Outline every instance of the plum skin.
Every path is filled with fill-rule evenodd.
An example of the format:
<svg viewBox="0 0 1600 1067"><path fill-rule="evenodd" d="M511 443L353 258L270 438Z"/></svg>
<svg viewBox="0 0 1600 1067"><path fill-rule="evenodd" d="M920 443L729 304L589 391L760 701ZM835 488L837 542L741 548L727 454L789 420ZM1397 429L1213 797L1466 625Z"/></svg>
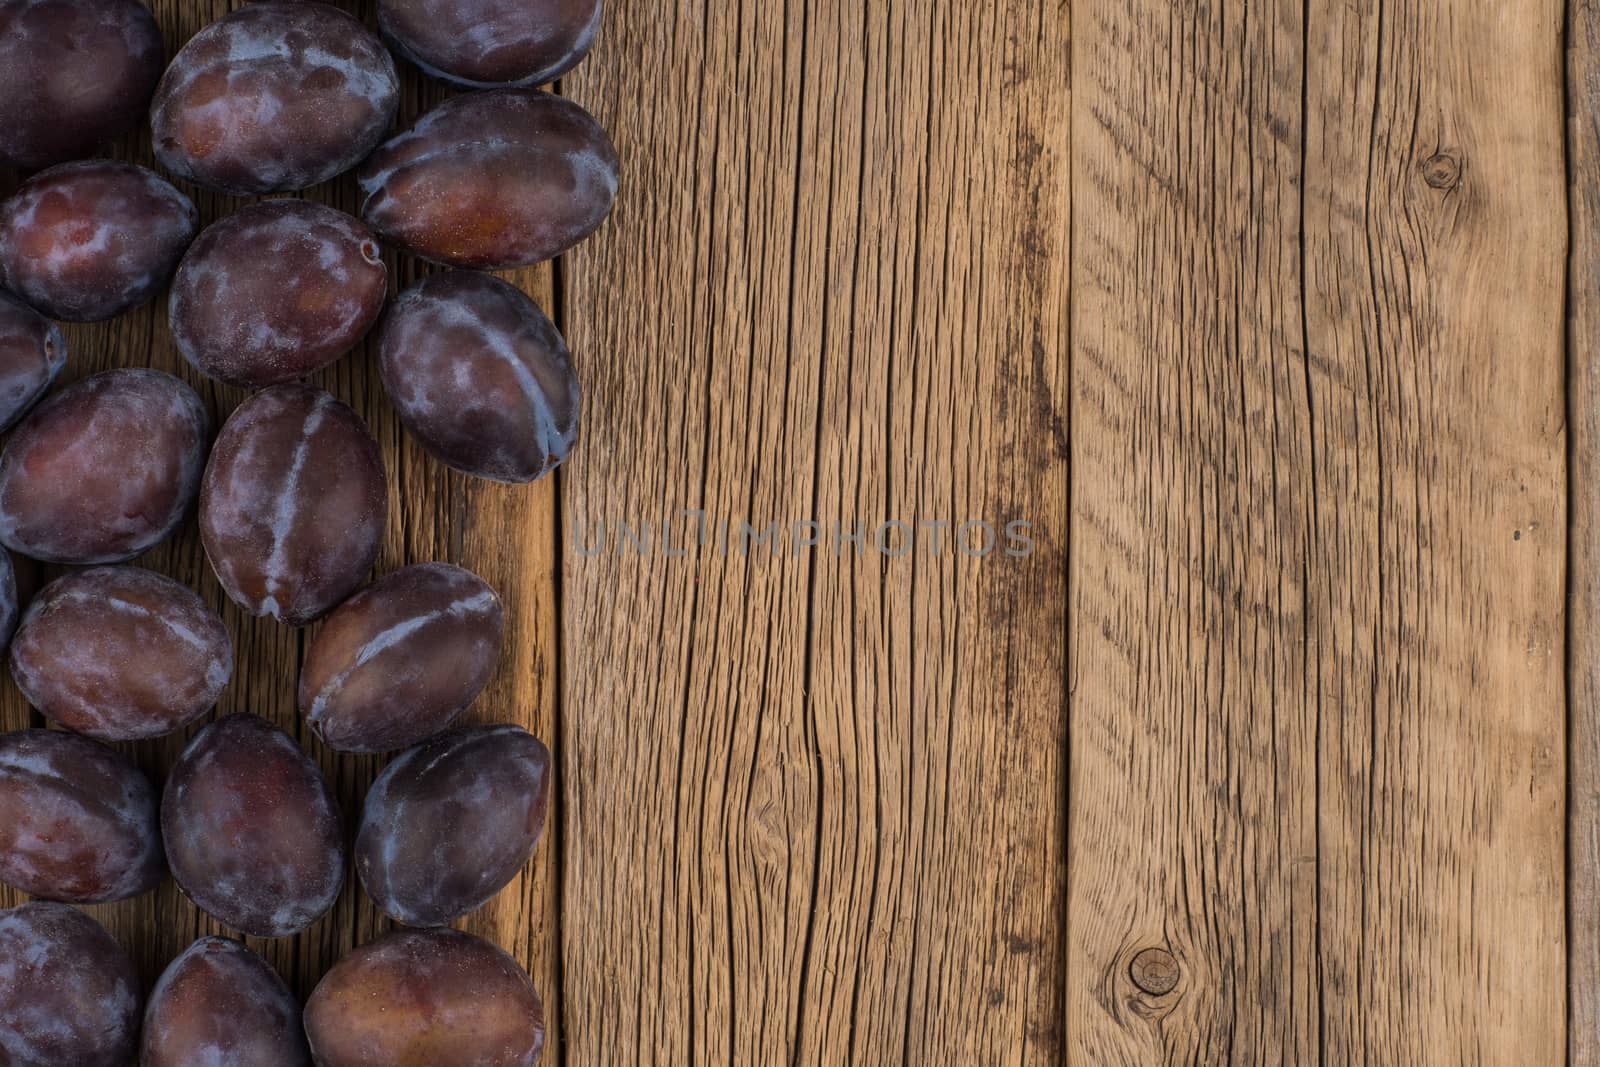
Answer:
<svg viewBox="0 0 1600 1067"><path fill-rule="evenodd" d="M478 938L451 929L399 930L351 952L331 968L310 996L305 1009L305 1027L315 1061L322 1067L350 1067L378 1063L391 1067L437 1067L441 1064L471 1064L475 1067L530 1067L537 1062L544 1043L544 1008L525 970L503 950Z"/></svg>
<svg viewBox="0 0 1600 1067"><path fill-rule="evenodd" d="M531 86L552 82L576 66L593 46L601 24L602 0L382 0L379 6L380 29L396 51L431 75L470 87Z"/></svg>
<svg viewBox="0 0 1600 1067"><path fill-rule="evenodd" d="M387 294L387 273L372 233L358 220L335 209L306 201L283 199L247 206L206 228L180 264L169 296L169 318L175 341L189 363L208 376L237 386L260 387L292 381L323 367L356 345L380 314Z"/></svg>
<svg viewBox="0 0 1600 1067"><path fill-rule="evenodd" d="M197 496L210 433L210 415L194 390L172 376L149 369L117 369L90 376L49 397L21 422L0 455L0 543L24 556L46 562L85 564L121 562L139 555L174 533Z"/></svg>
<svg viewBox="0 0 1600 1067"><path fill-rule="evenodd" d="M93 154L98 147L136 128L161 74L164 52L159 26L147 8L136 0L5 0L0 5L0 163L33 170Z"/></svg>
<svg viewBox="0 0 1600 1067"><path fill-rule="evenodd" d="M0 1061L12 1067L125 1067L134 1061L140 1014L140 986L132 963L119 944L97 921L65 904L35 901L0 913Z"/></svg>
<svg viewBox="0 0 1600 1067"><path fill-rule="evenodd" d="M161 804L162 833L171 870L180 887L204 911L237 931L260 937L282 937L304 930L332 909L343 882L345 866L344 837L339 807L316 765L287 734L254 715L235 715L205 727L182 753L168 777Z"/></svg>
<svg viewBox="0 0 1600 1067"><path fill-rule="evenodd" d="M0 291L0 432L10 429L41 399L67 362L69 347L59 327L53 322L10 294Z"/></svg>
<svg viewBox="0 0 1600 1067"><path fill-rule="evenodd" d="M150 111L154 150L163 166L189 181L230 194L251 194L304 189L351 169L379 143L399 107L399 80L393 61L378 39L357 19L336 7L313 0L269 0L236 10L203 29L178 52L159 83Z"/></svg>
<svg viewBox="0 0 1600 1067"><path fill-rule="evenodd" d="M9 430L43 396L68 361L69 347L63 333L55 323L12 294L0 290L0 431Z"/></svg>
<svg viewBox="0 0 1600 1067"><path fill-rule="evenodd" d="M125 741L161 736L181 728L211 709L232 676L233 642L220 617L192 590L164 576L137 567L116 566L69 573L44 587L30 604L9 650L12 677L32 705L53 722L100 740Z"/></svg>
<svg viewBox="0 0 1600 1067"><path fill-rule="evenodd" d="M165 969L152 991L144 1015L140 1067L192 1067L197 1064L225 1063L240 1067L309 1067L311 1060L301 1024L301 1007L282 980L266 961L239 941L213 936L198 939Z"/></svg>
<svg viewBox="0 0 1600 1067"><path fill-rule="evenodd" d="M377 560L387 515L387 486L378 444L355 412L320 389L294 384L271 387L253 395L237 408L219 434L205 473L200 502L201 538L214 571L229 597L253 614L275 617L290 625L301 626L327 613L355 589Z"/></svg>
<svg viewBox="0 0 1600 1067"><path fill-rule="evenodd" d="M458 271L430 276L401 293L385 317L378 334L380 371L387 391L404 426L435 457L462 473L501 482L528 483L546 475L567 459L578 435L582 393L566 344L551 320L519 289L491 275Z"/></svg>
<svg viewBox="0 0 1600 1067"><path fill-rule="evenodd" d="M76 322L103 321L152 299L169 278L198 227L198 212L189 198L153 172L137 165L104 160L60 164L33 177L0 206L0 272L8 286L35 308L57 319Z"/></svg>
<svg viewBox="0 0 1600 1067"><path fill-rule="evenodd" d="M481 906L507 885L529 860L542 834L549 806L550 753L542 743L517 725L501 724L452 730L407 751L390 764L372 786L366 799L355 849L355 866L369 895L387 915L410 926L441 926Z"/></svg>
<svg viewBox="0 0 1600 1067"><path fill-rule="evenodd" d="M155 888L166 874L158 821L158 794L148 778L116 752L90 739L62 731L28 730L0 735L0 880L32 896L77 904L102 903L131 898Z"/></svg>
<svg viewBox="0 0 1600 1067"><path fill-rule="evenodd" d="M345 602L329 616L307 653L298 691L298 705L308 724L326 744L345 752L382 752L403 748L441 731L477 697L493 675L503 643L503 608L497 595L481 578L461 568L435 563L409 566L386 576Z"/></svg>
<svg viewBox="0 0 1600 1067"><path fill-rule="evenodd" d="M360 171L363 220L386 240L418 256L447 265L487 270L524 266L554 258L594 232L611 212L617 189L619 160L607 133L583 108L563 98L531 89L497 89L449 98L373 152Z"/></svg>

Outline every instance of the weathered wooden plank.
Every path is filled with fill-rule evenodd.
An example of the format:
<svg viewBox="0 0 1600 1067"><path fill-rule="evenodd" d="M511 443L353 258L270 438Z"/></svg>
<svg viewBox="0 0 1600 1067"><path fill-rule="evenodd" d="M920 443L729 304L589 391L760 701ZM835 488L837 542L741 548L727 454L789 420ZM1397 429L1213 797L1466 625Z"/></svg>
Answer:
<svg viewBox="0 0 1600 1067"><path fill-rule="evenodd" d="M1553 1062L1563 1044L1561 893L1563 472L1559 13L1554 6L1387 3L1133 4L1098 12L1077 29L1075 100L1073 710L1068 1028L1081 1061Z"/></svg>
<svg viewBox="0 0 1600 1067"><path fill-rule="evenodd" d="M446 560L475 570L501 593L507 608L507 640L500 669L467 720L519 722L548 742L560 761L557 675L555 482L523 488L488 485L448 471L405 437L382 390L371 345L365 344L313 379L361 413L382 445L389 477L391 515L378 573L412 562ZM220 700L218 714L250 711L286 728L319 760L339 796L352 830L366 788L386 759L336 755L300 726L294 700L301 651L315 628L299 633L272 622L247 617L227 602L207 565L192 520L175 540L135 561L194 585L222 613L238 649L235 678ZM495 940L528 966L546 1000L551 1032L544 1063L560 1063L559 931L556 915L561 828L559 795L550 831L530 869L484 908L457 925ZM110 323L68 327L73 354L63 382L114 366L152 366L177 374L199 389L220 422L246 393L209 384L185 364L171 340L163 297ZM129 948L148 982L197 935L229 932L194 908L169 880L155 893L127 902L89 909ZM247 941L271 961L302 997L339 955L391 926L366 898L353 874L331 915L297 938ZM152 7L166 37L169 55L199 28L238 5L190 0L154 0ZM173 738L121 747L159 779L198 725ZM449 94L403 65L402 124ZM8 679L0 696L0 724L9 729L40 722ZM308 191L306 196L354 212L359 202L353 177L346 176ZM555 302L550 266L509 274L549 311ZM207 193L195 196L205 222L214 221L245 201ZM423 267L387 253L393 291L417 279ZM115 156L150 164L148 131L115 146ZM59 571L21 563L28 592ZM15 903L20 897L0 887L0 907ZM360 5L368 24L375 24L375 4Z"/></svg>
<svg viewBox="0 0 1600 1067"><path fill-rule="evenodd" d="M1565 222L1559 3L1549 0L1490 6L1387 1L1311 4L1306 181L1307 316L1318 510L1309 637L1321 708L1319 882L1324 1047L1333 1062L1557 1062L1565 1046L1563 899L1563 587L1566 503L1562 325Z"/></svg>
<svg viewBox="0 0 1600 1067"><path fill-rule="evenodd" d="M1094 8L1075 30L1072 674L1073 686L1067 1026L1073 1063L1315 1062L1317 1057L1315 756L1317 711L1306 660L1307 533L1313 521L1312 423L1302 351L1298 241L1303 43L1298 4L1196 5L1142 1Z"/></svg>
<svg viewBox="0 0 1600 1067"><path fill-rule="evenodd" d="M564 916L569 1056L580 1063L1053 1063L1060 1044L1066 467L1067 7L1023 0L986 4L812 1L708 7L670 2L647 18L610 13L605 44L574 93L614 130L627 169L614 238L573 255L567 314L588 390L586 443L563 483L565 679L569 802ZM959 524L967 520L1032 521L1033 554L970 559L952 548ZM913 552L891 560L870 543L883 521L954 522L935 556L922 529ZM785 530L782 548L740 553L738 522ZM649 556L618 540L619 521L653 526ZM833 523L865 524L866 546L835 545ZM795 551L794 522L818 522L821 546ZM711 543L694 544L685 508L708 513ZM663 520L673 529L673 559L660 543Z"/></svg>
<svg viewBox="0 0 1600 1067"><path fill-rule="evenodd" d="M1569 1060L1576 1067L1600 1065L1600 182L1600 59L1600 6L1590 0L1571 0L1567 5L1567 164L1570 247L1568 286L1567 367L1569 454L1568 701L1568 916Z"/></svg>

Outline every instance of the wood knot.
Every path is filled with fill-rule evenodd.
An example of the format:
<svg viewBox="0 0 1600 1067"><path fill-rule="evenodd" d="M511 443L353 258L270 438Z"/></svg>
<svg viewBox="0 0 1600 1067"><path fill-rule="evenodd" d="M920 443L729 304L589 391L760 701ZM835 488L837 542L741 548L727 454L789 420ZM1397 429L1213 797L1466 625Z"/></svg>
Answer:
<svg viewBox="0 0 1600 1067"><path fill-rule="evenodd" d="M1141 951L1134 956L1129 965L1129 975L1134 984L1141 992L1154 997L1161 997L1171 993L1177 986L1181 975L1178 962L1172 953L1162 948L1149 948Z"/></svg>
<svg viewBox="0 0 1600 1067"><path fill-rule="evenodd" d="M1454 156L1444 151L1428 157L1421 165L1422 173L1427 184L1432 188L1443 191L1454 188L1460 182L1461 168L1459 160Z"/></svg>

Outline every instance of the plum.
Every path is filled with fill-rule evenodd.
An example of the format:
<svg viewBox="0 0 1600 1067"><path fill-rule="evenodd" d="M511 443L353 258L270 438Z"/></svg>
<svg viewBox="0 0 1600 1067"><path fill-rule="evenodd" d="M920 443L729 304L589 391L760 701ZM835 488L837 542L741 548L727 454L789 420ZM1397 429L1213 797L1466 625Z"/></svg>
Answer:
<svg viewBox="0 0 1600 1067"><path fill-rule="evenodd" d="M537 1062L544 1043L543 1005L525 970L503 950L481 939L450 929L400 930L353 951L333 966L313 992L305 1009L305 1027L315 1060L322 1067L363 1067L372 1063L391 1067L529 1067Z"/></svg>
<svg viewBox="0 0 1600 1067"><path fill-rule="evenodd" d="M140 990L134 966L116 940L94 919L62 903L36 902L0 912L0 1062L11 1067L125 1067L134 1062L140 1017Z"/></svg>
<svg viewBox="0 0 1600 1067"><path fill-rule="evenodd" d="M71 903L100 903L126 899L153 889L165 874L158 818L157 792L145 775L112 749L85 737L59 731L29 730L0 735L0 880L30 895Z"/></svg>
<svg viewBox="0 0 1600 1067"><path fill-rule="evenodd" d="M161 74L164 52L160 30L149 10L136 0L3 0L0 4L0 162L31 170L91 155L99 146L136 128Z"/></svg>
<svg viewBox="0 0 1600 1067"><path fill-rule="evenodd" d="M311 1061L302 1026L300 1005L275 971L259 956L239 941L215 936L198 939L166 968L152 991L144 1015L141 1067L203 1067L226 1064L230 1067L309 1067Z"/></svg>
<svg viewBox="0 0 1600 1067"><path fill-rule="evenodd" d="M167 577L134 566L97 568L65 575L45 587L30 604L10 648L11 676L30 703L52 721L74 731L104 740L132 740L164 735L185 726L213 707L232 674L232 641L220 617L192 591Z"/></svg>
<svg viewBox="0 0 1600 1067"><path fill-rule="evenodd" d="M6 285L37 309L57 319L80 322L105 320L150 300L168 279L198 229L198 213L189 198L149 169L102 159L58 165L33 177L0 206L0 272Z"/></svg>
<svg viewBox="0 0 1600 1067"><path fill-rule="evenodd" d="M500 89L454 97L428 112L412 128L390 139L374 152L361 171L362 217L380 236L417 255L446 265L498 270L552 259L593 233L611 211L617 188L619 159L605 131L585 110L568 100L530 89Z"/></svg>
<svg viewBox="0 0 1600 1067"><path fill-rule="evenodd" d="M394 62L377 37L354 17L333 6L311 0L255 3L230 13L199 32L176 55L157 88L151 110L155 154L162 164L180 177L224 192L245 194L302 189L331 178L353 167L381 141L398 108L399 84Z"/></svg>
<svg viewBox="0 0 1600 1067"><path fill-rule="evenodd" d="M544 829L549 803L550 752L542 743L517 725L502 724L452 730L403 753L375 781L366 799L355 849L355 867L369 895L386 914L410 926L440 926L477 908L506 886L528 861Z"/></svg>
<svg viewBox="0 0 1600 1067"><path fill-rule="evenodd" d="M380 370L387 390L406 429L433 455L462 473L503 482L527 483L548 473L566 459L577 437L581 403L579 383L563 338L545 314L519 289L490 275L461 271L430 276L399 295L379 332Z"/></svg>
<svg viewBox="0 0 1600 1067"><path fill-rule="evenodd" d="M162 799L161 826L169 863L177 883L201 909L235 930L261 937L283 937L307 928L331 908L343 882L345 865L343 832L339 807L317 767L288 735L256 716L236 715L202 729L180 756L168 778Z"/></svg>
<svg viewBox="0 0 1600 1067"><path fill-rule="evenodd" d="M238 407L220 432L204 478L200 506L201 535L210 562L228 595L248 611L298 626L323 616L358 586L377 558L387 514L387 489L379 448L359 416L325 392L305 385L278 385L255 394Z"/></svg>
<svg viewBox="0 0 1600 1067"><path fill-rule="evenodd" d="M173 376L147 369L117 369L86 378L48 398L23 421L0 456L0 543L23 555L40 561L83 564L119 562L133 558L173 534L198 494L210 430L210 414L193 390Z"/></svg>
<svg viewBox="0 0 1600 1067"><path fill-rule="evenodd" d="M358 220L333 208L298 200L275 200L243 208L207 228L182 261L169 297L169 320L180 351L201 373L231 384L258 387L295 380L331 362L354 346L377 318L386 297L387 275L375 238Z"/></svg>
<svg viewBox="0 0 1600 1067"><path fill-rule="evenodd" d="M44 395L67 361L68 345L58 326L10 294L0 292L0 432L9 429Z"/></svg>
<svg viewBox="0 0 1600 1067"><path fill-rule="evenodd" d="M350 598L330 615L308 651L299 686L299 708L321 740L340 751L379 752L403 748L441 731L477 697L493 674L502 646L504 625L501 603L494 591L471 571L434 562L402 568Z"/></svg>
<svg viewBox="0 0 1600 1067"><path fill-rule="evenodd" d="M587 54L599 32L602 10L601 0L380 0L379 11L380 28L398 52L429 73L462 84L478 87L545 84L568 72Z"/></svg>

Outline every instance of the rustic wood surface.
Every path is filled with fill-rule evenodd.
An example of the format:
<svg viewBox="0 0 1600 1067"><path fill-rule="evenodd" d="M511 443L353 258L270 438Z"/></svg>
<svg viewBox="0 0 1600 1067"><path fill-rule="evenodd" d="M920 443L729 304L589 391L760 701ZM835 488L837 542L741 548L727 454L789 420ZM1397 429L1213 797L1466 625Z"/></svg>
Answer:
<svg viewBox="0 0 1600 1067"><path fill-rule="evenodd" d="M1587 1066L1600 1063L1600 183L1592 179L1600 170L1600 6L1590 0L1569 3L1567 35L1567 115L1570 251L1568 297L1567 407L1570 444L1568 691L1568 808L1570 1063Z"/></svg>
<svg viewBox="0 0 1600 1067"><path fill-rule="evenodd" d="M1031 0L974 5L819 0L716 8L672 1L634 18L613 5L604 42L572 82L617 138L628 178L609 233L567 257L565 306L571 342L586 371L588 432L562 483L563 536L594 547L609 523L609 549L589 559L568 550L562 587L565 784L568 806L563 914L568 1055L575 1064L1049 1062L1059 1057L1063 870L1068 187L1068 9ZM680 547L695 531L681 509L705 510L711 522L820 523L820 548L721 552L718 534L683 558L667 558L658 540L665 520ZM923 545L896 560L832 539L889 521L952 523L939 556ZM1033 555L971 559L951 547L961 522L1032 520ZM654 524L658 544L648 557L615 542L619 521Z"/></svg>
<svg viewBox="0 0 1600 1067"><path fill-rule="evenodd" d="M1067 1034L1078 1063L1556 1063L1564 1053L1562 664L1566 486L1562 324L1565 226L1559 5L1326 2L1210 6L1137 1L1097 7L1075 26L1074 203L1072 733ZM1177 977L1152 990L1129 961L1151 950Z"/></svg>
<svg viewBox="0 0 1600 1067"><path fill-rule="evenodd" d="M1591 0L1271 0L1249 4L1156 0L794 0L726 5L610 0L600 46L560 87L611 129L625 168L616 214L594 239L552 265L510 275L553 314L571 343L585 390L585 430L570 466L533 488L496 487L447 472L401 433L366 345L315 379L362 413L385 449L393 511L379 571L437 558L477 570L507 599L508 648L472 719L519 721L551 744L559 773L551 828L528 874L460 925L501 942L529 967L548 1004L547 1064L1600 1063L1600 117L1600 11ZM351 819L382 760L333 755L298 725L293 696L305 633L243 616L217 588L192 526L140 562L193 584L225 614L239 667L218 711L264 714L300 739L329 773ZM245 394L203 382L173 349L163 301L109 324L70 328L72 379L112 365L155 365L195 383L221 420ZM92 909L129 948L148 981L199 933L223 932L169 884L139 900ZM389 926L351 880L333 913L297 939L251 940L303 996L338 955ZM237 3L152 0L171 49ZM403 120L449 94L406 68ZM1000 527L1000 547L980 559L959 550L965 521ZM123 746L159 776L186 740ZM0 725L40 722L6 682ZM306 195L353 211L348 176ZM1008 555L1003 526L1026 521L1032 552ZM741 523L760 533L777 523L779 542L741 550ZM206 222L240 201L198 195ZM423 269L390 255L395 289ZM114 154L148 162L147 135ZM23 565L25 594L53 570Z"/></svg>

